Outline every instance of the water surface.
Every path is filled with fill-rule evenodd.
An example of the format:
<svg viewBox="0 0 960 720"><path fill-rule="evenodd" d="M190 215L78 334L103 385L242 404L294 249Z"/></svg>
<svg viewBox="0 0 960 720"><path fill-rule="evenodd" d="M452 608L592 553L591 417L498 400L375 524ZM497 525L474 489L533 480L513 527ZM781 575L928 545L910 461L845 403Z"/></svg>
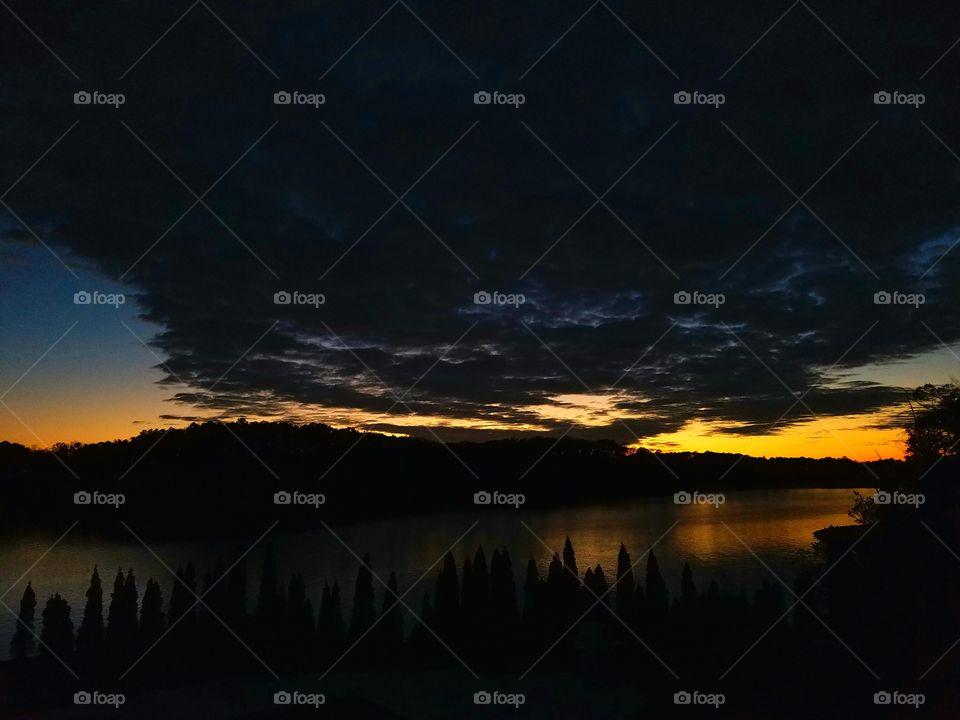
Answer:
<svg viewBox="0 0 960 720"><path fill-rule="evenodd" d="M489 561L493 548L508 546L520 588L528 559L533 557L544 574L553 549L560 552L568 535L574 544L580 573L600 563L609 581L615 573L618 548L622 541L636 561L653 545L668 587L677 590L683 562L689 562L701 589L713 578L731 590L753 591L764 578L776 582L773 572L791 585L796 571L810 559L812 533L821 527L852 523L846 513L853 501L853 489L800 489L727 492L724 505L675 505L672 497L646 499L618 505L538 510L479 507L474 511L420 516L334 527L333 534L321 526L322 508L315 530L284 536L282 522L247 556L249 580L248 598L255 598L266 545L272 543L282 579L297 571L305 576L309 595L317 608L324 582L340 582L348 609L359 556L369 552L375 572L385 580L391 570L397 572L401 592L422 578L406 601L417 610L424 592L433 589L437 567L430 568L450 549L460 565L464 555L482 545ZM133 568L141 593L147 577L160 580L166 606L173 580L168 569L193 560L200 577L221 557L228 561L234 551L244 552L267 528L251 528L247 535L212 543L155 543L149 536L138 533L153 553L131 536L129 542L94 538L82 534L82 523L50 550L60 533L19 534L0 538L0 593L10 588L1 600L16 611L28 579L38 594L37 631L43 606L49 596L57 591L71 603L75 626L79 626L91 571L97 563L103 580L105 613L117 568ZM0 606L0 658L6 658L16 619ZM645 558L634 571L642 578Z"/></svg>

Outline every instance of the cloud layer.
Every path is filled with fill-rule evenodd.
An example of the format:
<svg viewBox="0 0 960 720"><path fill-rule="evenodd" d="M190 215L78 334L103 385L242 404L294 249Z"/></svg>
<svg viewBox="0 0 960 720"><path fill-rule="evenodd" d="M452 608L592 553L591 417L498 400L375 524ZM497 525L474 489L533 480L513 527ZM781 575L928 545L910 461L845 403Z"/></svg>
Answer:
<svg viewBox="0 0 960 720"><path fill-rule="evenodd" d="M956 12L906 9L873 15L820 3L798 4L766 34L779 12L696 2L661 8L611 2L583 15L583 3L484 3L381 5L286 3L197 5L163 35L186 8L116 2L75 9L51 3L10 4L80 81L17 22L3 23L4 178L9 185L76 121L80 121L3 201L55 250L133 285L145 318L165 328L152 343L168 364L171 386L190 385L177 416L210 409L229 415L337 418L400 432L421 426L420 415L452 437L567 427L566 408L592 419L578 432L627 440L675 430L694 419L719 421L738 433L762 433L810 387L814 387L784 420L880 411L902 400L902 390L842 370L918 355L960 338L955 292L960 255L949 253L960 226L960 169L956 90L949 81L960 62L960 50L929 68L960 31ZM123 92L121 108L74 105L74 91ZM278 90L325 94L322 107L274 105ZM673 94L681 90L725 94L723 106L676 105ZM876 105L875 91L924 92L924 105ZM524 94L522 107L473 104L479 90ZM723 305L677 305L674 295L681 290L724 294ZM280 290L324 294L320 307L274 304ZM924 293L923 306L876 305L875 292ZM479 291L523 293L523 305L476 305ZM6 239L36 241L10 213L0 224ZM598 394L594 407L562 398Z"/></svg>

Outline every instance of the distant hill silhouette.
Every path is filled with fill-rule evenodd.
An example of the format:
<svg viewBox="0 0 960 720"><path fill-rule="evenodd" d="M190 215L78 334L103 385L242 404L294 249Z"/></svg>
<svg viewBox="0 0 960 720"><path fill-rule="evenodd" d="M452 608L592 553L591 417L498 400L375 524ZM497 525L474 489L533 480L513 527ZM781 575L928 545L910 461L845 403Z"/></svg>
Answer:
<svg viewBox="0 0 960 720"><path fill-rule="evenodd" d="M0 441L0 478L6 493L0 516L7 525L58 525L78 517L73 494L79 491L125 494L121 516L169 533L171 517L177 517L177 532L251 526L250 522L277 516L272 494L283 490L325 494L324 520L340 521L421 512L471 509L475 492L483 490L525 494L527 508L590 503L608 503L687 490L875 486L871 472L896 485L905 464L889 460L861 464L847 459L759 458L717 453L655 453L644 450L634 452L615 442L543 437L449 444L334 428L326 425L236 421L227 424L211 421L181 429L145 430L132 439L90 444L61 444L47 451ZM287 507L285 527L317 520L313 509ZM83 507L84 517L117 520L113 507Z"/></svg>

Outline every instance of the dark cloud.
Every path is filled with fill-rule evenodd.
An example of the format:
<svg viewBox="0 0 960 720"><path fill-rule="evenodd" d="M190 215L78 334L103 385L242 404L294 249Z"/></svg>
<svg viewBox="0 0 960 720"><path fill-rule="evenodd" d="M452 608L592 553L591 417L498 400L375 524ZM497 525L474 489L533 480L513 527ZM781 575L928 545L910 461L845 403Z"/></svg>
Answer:
<svg viewBox="0 0 960 720"><path fill-rule="evenodd" d="M406 413L564 430L567 422L529 410L570 393L608 395L631 429L612 420L576 432L627 439L677 429L694 418L719 421L738 433L764 433L806 389L816 386L780 424L824 416L879 411L903 400L902 390L868 381L831 382L821 374L919 354L939 346L922 319L947 343L960 337L954 293L960 255L949 254L930 269L960 229L960 164L936 138L957 149L955 74L960 50L918 79L960 32L960 16L951 7L843 9L822 3L797 6L735 66L736 60L778 17L745 4L683 3L651 7L619 2L599 5L519 80L583 11L582 3L407 3L441 40L399 4L355 47L340 57L390 5L209 2L250 51L200 4L135 64L186 8L109 1L79 8L50 3L11 4L81 78L79 82L18 23L2 25L5 177L12 181L78 118L79 123L5 200L34 230L71 256L135 287L144 318L165 328L153 341L172 374L196 391L173 396L195 411L290 418L299 404L397 416L376 428L409 431ZM83 87L127 95L120 110L73 105L72 94ZM279 89L326 93L322 108L275 106L271 96ZM876 106L872 94L881 89L926 93L922 108ZM726 94L721 109L674 105L674 92L695 89ZM927 295L920 309L874 305L874 292L895 289ZM472 104L479 89L525 93L521 109ZM474 292L522 293L527 301L517 308L474 305ZM678 290L725 294L719 309L674 304ZM279 289L325 294L321 307L273 304ZM10 217L3 226L6 239L32 240ZM441 430L450 438L476 437L480 427Z"/></svg>

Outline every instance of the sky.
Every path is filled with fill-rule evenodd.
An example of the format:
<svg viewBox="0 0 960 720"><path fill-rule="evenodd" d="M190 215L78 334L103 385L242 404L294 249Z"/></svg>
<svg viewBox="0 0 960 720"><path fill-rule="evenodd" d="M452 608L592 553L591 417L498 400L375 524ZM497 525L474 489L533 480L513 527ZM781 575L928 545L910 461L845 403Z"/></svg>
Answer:
<svg viewBox="0 0 960 720"><path fill-rule="evenodd" d="M952 79L960 67L960 18L946 2L891 8L809 2L760 7L748 3L428 2L106 2L79 6L10 0L0 31L0 438L34 446L113 439L209 417L314 421L453 441L533 434L610 439L637 447L795 456L899 457L910 389L960 376L960 314L957 309L960 143ZM81 292L94 293L106 304L76 304ZM294 103L276 104L277 92L292 93ZM77 92L92 93L92 104L76 104Z"/></svg>

